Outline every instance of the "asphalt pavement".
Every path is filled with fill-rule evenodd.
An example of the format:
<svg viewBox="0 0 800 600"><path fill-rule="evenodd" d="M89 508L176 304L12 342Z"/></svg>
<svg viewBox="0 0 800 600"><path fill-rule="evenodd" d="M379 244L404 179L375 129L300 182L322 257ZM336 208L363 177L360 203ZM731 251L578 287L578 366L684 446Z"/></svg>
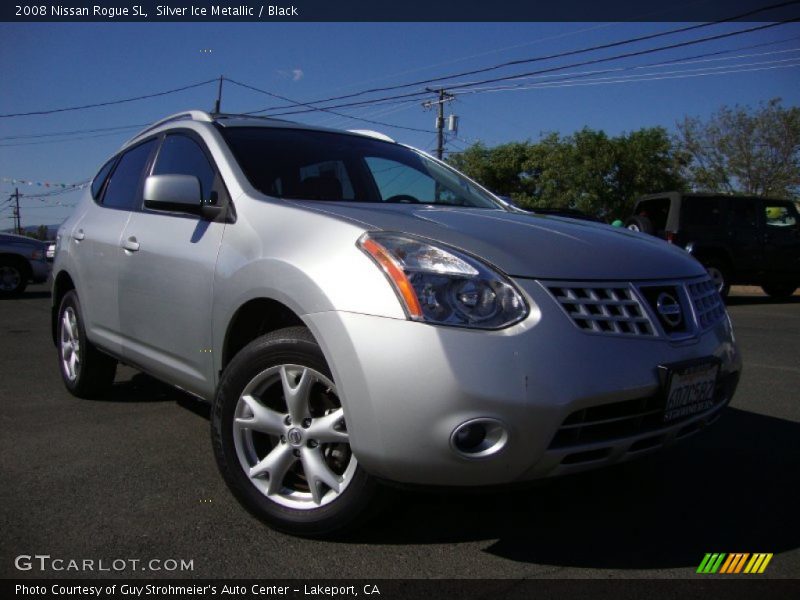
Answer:
<svg viewBox="0 0 800 600"><path fill-rule="evenodd" d="M49 295L46 286L31 286L21 298L0 301L0 577L80 577L419 578L692 578L706 552L767 552L775 555L762 577L800 577L800 304L800 296L778 303L756 295L733 296L729 308L746 364L738 393L722 418L708 430L658 454L604 470L540 483L530 488L477 493L394 491L382 515L360 531L331 541L304 540L275 532L240 508L217 473L209 438L208 408L203 403L131 369L120 367L112 394L98 401L78 400L63 389L49 329ZM111 565L113 560L161 561L162 570L125 569L100 572L16 570L15 557L35 554ZM191 571L165 570L171 560L192 562Z"/></svg>

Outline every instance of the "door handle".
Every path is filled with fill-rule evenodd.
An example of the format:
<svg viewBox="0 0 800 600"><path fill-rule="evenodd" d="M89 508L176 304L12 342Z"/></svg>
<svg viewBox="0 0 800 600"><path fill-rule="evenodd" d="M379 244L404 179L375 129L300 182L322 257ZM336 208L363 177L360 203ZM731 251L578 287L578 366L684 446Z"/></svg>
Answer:
<svg viewBox="0 0 800 600"><path fill-rule="evenodd" d="M76 241L81 241L85 238L85 234L83 230L84 229L79 229L78 231L74 232L72 238Z"/></svg>
<svg viewBox="0 0 800 600"><path fill-rule="evenodd" d="M139 250L140 246L135 236L131 236L125 240L122 244L122 248L128 251L134 252Z"/></svg>

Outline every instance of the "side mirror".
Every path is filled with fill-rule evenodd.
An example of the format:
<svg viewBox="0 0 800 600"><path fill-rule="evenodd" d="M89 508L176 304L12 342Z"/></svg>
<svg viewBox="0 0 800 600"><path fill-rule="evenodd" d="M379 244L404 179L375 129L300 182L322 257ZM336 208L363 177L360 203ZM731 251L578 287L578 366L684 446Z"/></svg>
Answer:
<svg viewBox="0 0 800 600"><path fill-rule="evenodd" d="M188 175L168 174L166 175L150 175L145 181L143 196L145 207L154 210L189 213L198 215L206 219L212 220L218 217L224 211L223 207L203 202L200 183L197 177Z"/></svg>

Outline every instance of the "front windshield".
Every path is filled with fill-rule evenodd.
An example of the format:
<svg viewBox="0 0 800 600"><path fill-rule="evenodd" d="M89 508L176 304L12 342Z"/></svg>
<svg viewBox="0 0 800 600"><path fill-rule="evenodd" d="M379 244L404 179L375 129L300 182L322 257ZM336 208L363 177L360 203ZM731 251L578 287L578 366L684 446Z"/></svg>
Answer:
<svg viewBox="0 0 800 600"><path fill-rule="evenodd" d="M440 205L480 208L502 208L493 198L459 173L421 154L399 145L357 135L300 129L255 127L222 128L222 133L249 181L257 189L266 195L287 199Z"/></svg>

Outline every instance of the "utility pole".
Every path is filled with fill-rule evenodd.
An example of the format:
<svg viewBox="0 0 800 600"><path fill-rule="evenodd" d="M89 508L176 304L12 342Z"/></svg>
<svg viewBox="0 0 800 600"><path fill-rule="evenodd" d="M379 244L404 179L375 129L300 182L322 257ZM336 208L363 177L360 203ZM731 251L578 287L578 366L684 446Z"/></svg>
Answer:
<svg viewBox="0 0 800 600"><path fill-rule="evenodd" d="M15 229L16 233L21 235L22 233L21 218L19 202L19 191L17 187L13 196L15 199L15 206L14 213L15 225Z"/></svg>
<svg viewBox="0 0 800 600"><path fill-rule="evenodd" d="M444 112L444 102L451 101L455 98L452 94L447 93L445 89L434 90L434 89L427 88L427 90L433 93L438 93L438 101L436 101L438 108L436 121L437 139L437 149L436 154L437 158L441 160L443 158L444 146L444 127L445 123ZM423 104L424 108L429 108L433 105L434 101L430 101Z"/></svg>
<svg viewBox="0 0 800 600"><path fill-rule="evenodd" d="M222 88L223 84L224 76L220 74L218 88L218 93L214 109L214 114L219 114L221 109Z"/></svg>

